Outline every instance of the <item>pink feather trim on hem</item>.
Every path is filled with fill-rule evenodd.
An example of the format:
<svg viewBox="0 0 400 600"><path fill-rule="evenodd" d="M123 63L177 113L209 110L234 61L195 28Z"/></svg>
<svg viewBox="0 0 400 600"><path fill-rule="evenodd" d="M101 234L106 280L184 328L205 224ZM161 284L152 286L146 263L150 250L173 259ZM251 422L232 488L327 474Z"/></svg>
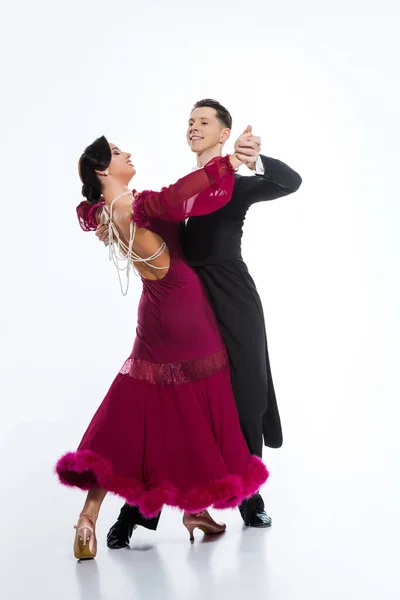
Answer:
<svg viewBox="0 0 400 600"><path fill-rule="evenodd" d="M80 450L63 455L56 465L55 470L61 483L67 486L88 490L94 487L101 487L125 499L127 503L138 506L142 514L149 519L158 514L165 504L192 513L196 513L211 507L218 509L235 508L245 499L257 492L269 476L268 470L259 458L251 455L247 471L243 477L236 475L228 475L222 479L213 481L206 485L196 487L186 491L179 490L167 482L155 487L147 486L143 483L126 477L118 476L113 473L111 463L97 454L89 450Z"/></svg>

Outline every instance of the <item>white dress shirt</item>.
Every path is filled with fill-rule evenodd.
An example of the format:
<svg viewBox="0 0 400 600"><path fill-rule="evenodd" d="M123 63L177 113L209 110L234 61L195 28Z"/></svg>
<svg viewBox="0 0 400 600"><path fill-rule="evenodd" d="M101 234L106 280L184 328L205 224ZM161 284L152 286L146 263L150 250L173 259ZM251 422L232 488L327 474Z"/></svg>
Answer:
<svg viewBox="0 0 400 600"><path fill-rule="evenodd" d="M256 169L252 172L258 175L264 175L265 171L263 163L260 155L259 155L256 162Z"/></svg>

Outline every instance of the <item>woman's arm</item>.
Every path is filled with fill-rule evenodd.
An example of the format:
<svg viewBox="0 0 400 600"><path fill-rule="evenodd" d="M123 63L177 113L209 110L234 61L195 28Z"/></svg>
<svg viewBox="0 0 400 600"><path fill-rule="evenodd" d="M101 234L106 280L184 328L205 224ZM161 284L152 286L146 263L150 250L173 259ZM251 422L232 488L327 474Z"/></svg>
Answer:
<svg viewBox="0 0 400 600"><path fill-rule="evenodd" d="M159 192L145 191L137 195L134 204L134 219L140 226L145 227L149 219L162 219L176 221L184 220L190 216L197 216L203 214L208 214L217 210L229 202L232 194L234 182L234 170L243 164L234 154L223 158L218 157L211 160L204 168L188 175L169 187L164 188ZM104 209L104 200L94 205L86 201L82 201L76 209L78 218L81 228L85 231L95 231L98 227L108 222L108 216Z"/></svg>
<svg viewBox="0 0 400 600"><path fill-rule="evenodd" d="M164 188L159 192L145 191L138 195L134 204L134 220L144 228L146 221L153 219L160 219L172 221L182 221L191 216L196 216L208 214L217 210L230 201L234 184L234 171L242 162L234 155L223 157L217 157L213 159L202 168L184 177L174 184Z"/></svg>

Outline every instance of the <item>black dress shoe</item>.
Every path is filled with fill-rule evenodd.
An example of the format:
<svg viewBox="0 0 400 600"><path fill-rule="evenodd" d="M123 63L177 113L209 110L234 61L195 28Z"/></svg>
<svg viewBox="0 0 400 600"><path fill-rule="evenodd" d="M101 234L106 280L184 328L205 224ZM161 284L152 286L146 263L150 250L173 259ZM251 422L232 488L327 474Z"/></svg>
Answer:
<svg viewBox="0 0 400 600"><path fill-rule="evenodd" d="M257 494L242 502L239 508L241 515L246 526L258 528L266 528L272 526L272 520L265 511L264 502L260 494Z"/></svg>
<svg viewBox="0 0 400 600"><path fill-rule="evenodd" d="M141 514L138 507L126 504L121 509L117 522L112 526L107 536L107 546L111 549L119 549L128 547L133 532L139 525L153 531L157 529L161 513L159 513L156 517L148 519Z"/></svg>
<svg viewBox="0 0 400 600"><path fill-rule="evenodd" d="M133 532L137 527L137 525L118 519L116 523L112 526L108 533L107 538L107 545L109 549L121 549L129 546L130 540Z"/></svg>

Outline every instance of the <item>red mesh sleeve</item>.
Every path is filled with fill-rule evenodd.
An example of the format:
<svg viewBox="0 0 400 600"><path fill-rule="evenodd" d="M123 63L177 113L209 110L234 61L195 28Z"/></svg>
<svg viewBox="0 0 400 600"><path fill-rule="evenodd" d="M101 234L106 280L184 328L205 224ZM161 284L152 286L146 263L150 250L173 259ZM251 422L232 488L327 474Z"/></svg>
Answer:
<svg viewBox="0 0 400 600"><path fill-rule="evenodd" d="M160 219L172 221L180 221L192 216L206 215L215 211L227 204L231 198L234 184L234 170L230 162L229 156L214 158L202 168L180 179L177 183L164 188L160 192L144 191L135 199L133 220L143 227L148 219Z"/></svg>
<svg viewBox="0 0 400 600"><path fill-rule="evenodd" d="M92 204L86 201L82 201L77 207L76 210L79 223L82 229L87 232L96 230L98 225L95 219L96 210L100 207L104 205L104 201L99 202L96 204Z"/></svg>

